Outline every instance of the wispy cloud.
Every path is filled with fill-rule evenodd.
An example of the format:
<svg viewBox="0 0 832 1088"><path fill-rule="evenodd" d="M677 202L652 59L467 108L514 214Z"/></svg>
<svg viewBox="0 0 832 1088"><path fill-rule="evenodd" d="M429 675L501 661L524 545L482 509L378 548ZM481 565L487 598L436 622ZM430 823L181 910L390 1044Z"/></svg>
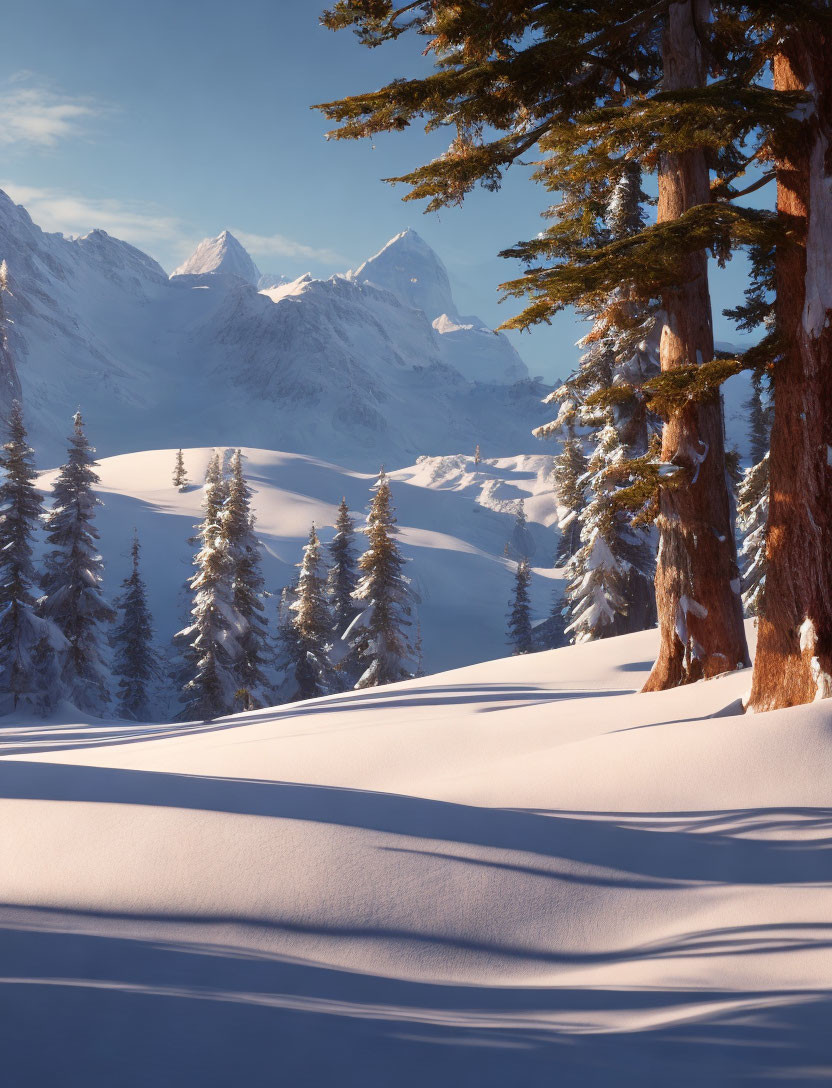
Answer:
<svg viewBox="0 0 832 1088"><path fill-rule="evenodd" d="M50 148L63 141L85 137L91 120L111 112L110 108L91 99L69 95L51 88L32 73L21 72L0 86L0 146L14 146Z"/></svg>
<svg viewBox="0 0 832 1088"><path fill-rule="evenodd" d="M13 201L23 205L37 224L44 230L71 234L84 234L93 229L100 228L119 238L140 246L155 243L175 244L178 248L184 243L185 234L180 220L164 213L152 205L108 199L97 200L74 194L55 188L42 188L0 180L0 186Z"/></svg>
<svg viewBox="0 0 832 1088"><path fill-rule="evenodd" d="M281 234L264 235L251 233L233 228L231 232L255 257L280 257L309 260L314 262L344 266L348 263L347 259L332 249L314 247L295 241Z"/></svg>

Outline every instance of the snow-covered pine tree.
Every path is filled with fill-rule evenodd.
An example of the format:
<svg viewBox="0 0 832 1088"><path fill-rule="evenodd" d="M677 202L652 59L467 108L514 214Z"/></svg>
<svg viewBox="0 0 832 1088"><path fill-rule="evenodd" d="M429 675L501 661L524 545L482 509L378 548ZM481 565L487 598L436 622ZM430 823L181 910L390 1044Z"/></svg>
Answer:
<svg viewBox="0 0 832 1088"><path fill-rule="evenodd" d="M335 534L329 546L330 567L327 582L327 586L335 633L338 637L345 631L356 615L357 610L353 595L357 580L357 559L355 553L355 525L348 508L345 497L341 499L335 524Z"/></svg>
<svg viewBox="0 0 832 1088"><path fill-rule="evenodd" d="M558 525L561 532L555 563L559 567L565 566L580 546L580 516L586 503L583 481L586 471L587 464L581 440L576 435L574 425L570 425L563 440L560 453L555 459L553 470L554 489L558 515Z"/></svg>
<svg viewBox="0 0 832 1088"><path fill-rule="evenodd" d="M737 511L738 526L743 535L740 553L742 568L742 599L746 615L755 617L762 615L766 576L766 536L769 506L769 455L766 451L763 459L745 472L738 496Z"/></svg>
<svg viewBox="0 0 832 1088"><path fill-rule="evenodd" d="M514 587L508 615L507 631L509 644L513 646L515 654L526 654L533 651L534 644L531 621L531 610L529 594L529 588L531 580L531 572L528 560L523 557L516 565Z"/></svg>
<svg viewBox="0 0 832 1088"><path fill-rule="evenodd" d="M534 554L535 548L534 539L528 527L528 521L523 500L521 498L517 503L515 513L515 522L509 542L508 555L516 559L529 558Z"/></svg>
<svg viewBox="0 0 832 1088"><path fill-rule="evenodd" d="M619 386L636 387L659 372L656 346L651 342L656 313L617 287L597 310L584 316L592 321L592 329L580 343L584 350L577 372L547 399L562 403L558 419L535 432L544 437L561 429L567 433L563 452L555 464L556 489L563 494L565 514L560 519L564 532L557 561L568 559L567 628L578 641L643 629L655 623L655 532L649 527L634 528L628 515L615 507L616 489L609 476L626 463L647 453L652 426L639 397L624 396L611 407L596 407L593 396ZM632 236L643 228L643 194L638 166L630 163L612 187L607 204L602 234L609 242ZM594 428L583 440L592 450L584 473L578 476L580 439L575 432L578 427ZM604 592L604 577L610 579L606 604L602 607L597 594ZM592 570L585 565L597 560L600 564Z"/></svg>
<svg viewBox="0 0 832 1088"><path fill-rule="evenodd" d="M189 483L184 462L183 449L178 449L176 456L172 481L174 487L178 488L180 491L184 491L187 487Z"/></svg>
<svg viewBox="0 0 832 1088"><path fill-rule="evenodd" d="M297 596L297 581L295 580L282 589L279 596L277 612L277 627L275 643L277 648L276 667L278 678L276 693L279 702L292 702L298 698L296 671L299 649L294 627L294 617L292 608Z"/></svg>
<svg viewBox="0 0 832 1088"><path fill-rule="evenodd" d="M37 579L32 558L34 537L42 510L42 501L35 485L34 451L28 444L20 401L14 400L7 423L8 439L0 449L0 713L21 707L47 711L59 696L56 682L60 675L60 654L67 649L67 643L54 624L38 616L36 608Z"/></svg>
<svg viewBox="0 0 832 1088"><path fill-rule="evenodd" d="M326 582L321 544L313 524L299 567L297 589L290 607L295 645L292 655L295 663L296 699L303 700L328 694L335 690L337 684L329 654L332 643L332 617L327 599Z"/></svg>
<svg viewBox="0 0 832 1088"><path fill-rule="evenodd" d="M270 696L269 685L265 672L268 638L263 600L264 580L261 571L261 545L254 529L254 516L251 510L251 492L244 475L242 453L238 448L231 459L227 498L220 517L232 564L233 603L236 614L246 626L237 639L240 653L235 665L238 688L248 693L246 702L249 709L268 704Z"/></svg>
<svg viewBox="0 0 832 1088"><path fill-rule="evenodd" d="M382 468L367 518L368 547L357 563L363 573L354 592L354 599L363 609L350 628L350 642L356 651L362 672L356 684L359 689L393 683L411 678L417 668L407 629L412 625L413 600L409 582L403 572L405 561L396 539L398 532L389 481Z"/></svg>
<svg viewBox="0 0 832 1088"><path fill-rule="evenodd" d="M247 627L235 610L233 600L233 581L234 567L224 530L222 513L226 497L226 485L223 477L219 455L215 453L209 464L203 501L203 520L197 533L201 546L194 559L197 572L189 584L192 592L191 624L175 636L177 642L185 645L181 675L185 680L180 698L184 705L179 717L184 720L194 719L209 720L234 711L237 690L235 665L240 655L238 640Z"/></svg>
<svg viewBox="0 0 832 1088"><path fill-rule="evenodd" d="M139 721L148 719L152 712L151 684L160 677L154 648L152 619L147 603L146 587L139 567L140 547L138 534L135 530L131 548L131 571L122 583L122 592L116 602L119 619L112 636L114 652L114 672L118 679L118 695L117 712L124 718Z"/></svg>
<svg viewBox="0 0 832 1088"><path fill-rule="evenodd" d="M67 462L61 468L53 486L52 507L46 519L46 534L51 550L46 554L41 582L44 593L39 602L39 613L55 624L69 644L62 663L63 694L80 709L95 713L104 713L109 702L109 684L99 643L99 625L113 620L114 613L101 594L103 562L97 548L98 533L94 523L96 507L101 505L92 488L100 480L95 471L94 451L86 437L80 411L73 416L74 431L70 437Z"/></svg>

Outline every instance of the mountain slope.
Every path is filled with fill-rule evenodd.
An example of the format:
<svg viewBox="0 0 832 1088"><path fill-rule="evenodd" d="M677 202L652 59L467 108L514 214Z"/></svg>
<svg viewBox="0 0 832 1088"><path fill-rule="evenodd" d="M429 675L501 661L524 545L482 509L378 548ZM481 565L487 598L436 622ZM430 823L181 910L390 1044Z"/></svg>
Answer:
<svg viewBox="0 0 832 1088"><path fill-rule="evenodd" d="M527 372L506 340L474 327L449 337L434 328L429 317L387 289L342 276L320 281L309 277L258 294L257 271L244 249L229 233L204 242L172 278L140 251L97 230L81 240L42 233L25 212L0 192L0 259L7 258L12 292L6 298L11 323L8 347L17 371L0 376L0 395L6 403L20 382L32 437L42 463L56 463L64 451L63 437L75 407L81 404L94 441L104 454L176 445L259 445L315 454L372 471L381 463L408 464L421 454L480 445L491 455L535 451L529 429L544 417L538 401L546 391L539 384L514 380Z"/></svg>
<svg viewBox="0 0 832 1088"><path fill-rule="evenodd" d="M416 597L427 672L503 655L506 651L505 615L513 584L513 564L502 555L512 533L517 500L524 499L530 521L533 574L532 596L537 620L547 617L558 582L551 566L556 542L555 511L549 480L551 457L537 454L475 464L467 457L432 458L390 474L403 548ZM173 634L185 625L189 602L184 587L193 570L193 527L201 520L202 484L211 449L185 449L184 460L192 486L183 494L171 485L174 449L116 456L101 461L99 495L104 504L97 514L101 550L107 562L104 592L111 599L129 570L129 543L135 526L142 542L143 565L159 646L168 653ZM331 539L338 503L345 496L359 525L363 525L374 476L301 455L246 448L245 471L250 480L267 588L274 595L296 575L296 565L313 521L325 542ZM276 632L276 595L267 604L269 631ZM55 474L49 471L40 480L44 488L50 487Z"/></svg>
<svg viewBox="0 0 832 1088"><path fill-rule="evenodd" d="M426 679L198 725L22 724L2 730L0 911L5 1070L13 1083L218 1088L235 1082L255 1088L275 1083L362 1086L502 1088L510 1084L650 1088L822 1083L832 1063L829 849L832 718L825 702L760 716L735 716L748 671L664 693L635 696L655 650L654 632L483 665Z"/></svg>

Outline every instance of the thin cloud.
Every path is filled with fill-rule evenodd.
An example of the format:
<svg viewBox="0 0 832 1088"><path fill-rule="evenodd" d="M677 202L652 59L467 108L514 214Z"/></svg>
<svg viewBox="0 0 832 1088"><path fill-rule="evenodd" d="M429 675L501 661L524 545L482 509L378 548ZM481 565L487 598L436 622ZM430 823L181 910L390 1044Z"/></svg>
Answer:
<svg viewBox="0 0 832 1088"><path fill-rule="evenodd" d="M84 137L92 120L109 112L109 108L88 98L71 96L52 89L37 80L31 73L22 72L10 78L0 90L0 146L9 147L51 148L60 142Z"/></svg>
<svg viewBox="0 0 832 1088"><path fill-rule="evenodd" d="M24 206L32 218L42 229L72 235L85 234L94 229L103 229L114 236L140 246L150 243L174 243L181 246L184 235L181 221L151 205L108 199L97 200L55 189L23 185L8 181L0 181L0 186L14 202Z"/></svg>
<svg viewBox="0 0 832 1088"><path fill-rule="evenodd" d="M275 257L298 258L326 264L346 265L349 261L340 254L327 248L318 248L295 241L281 234L261 235L234 229L230 232L241 242L244 247L258 257Z"/></svg>

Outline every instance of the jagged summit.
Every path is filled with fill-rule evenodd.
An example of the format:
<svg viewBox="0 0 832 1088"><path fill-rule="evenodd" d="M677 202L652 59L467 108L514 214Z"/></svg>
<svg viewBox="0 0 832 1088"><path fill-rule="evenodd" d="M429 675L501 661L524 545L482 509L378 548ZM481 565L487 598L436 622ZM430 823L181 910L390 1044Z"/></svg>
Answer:
<svg viewBox="0 0 832 1088"><path fill-rule="evenodd" d="M349 277L360 282L370 282L390 291L406 304L423 311L431 321L444 314L454 317L458 316L447 271L440 258L415 230L408 228L393 238L376 254L351 273Z"/></svg>
<svg viewBox="0 0 832 1088"><path fill-rule="evenodd" d="M188 275L219 274L232 275L256 286L260 279L260 273L249 254L243 246L227 229L216 237L203 239L189 258L173 272L171 276Z"/></svg>

